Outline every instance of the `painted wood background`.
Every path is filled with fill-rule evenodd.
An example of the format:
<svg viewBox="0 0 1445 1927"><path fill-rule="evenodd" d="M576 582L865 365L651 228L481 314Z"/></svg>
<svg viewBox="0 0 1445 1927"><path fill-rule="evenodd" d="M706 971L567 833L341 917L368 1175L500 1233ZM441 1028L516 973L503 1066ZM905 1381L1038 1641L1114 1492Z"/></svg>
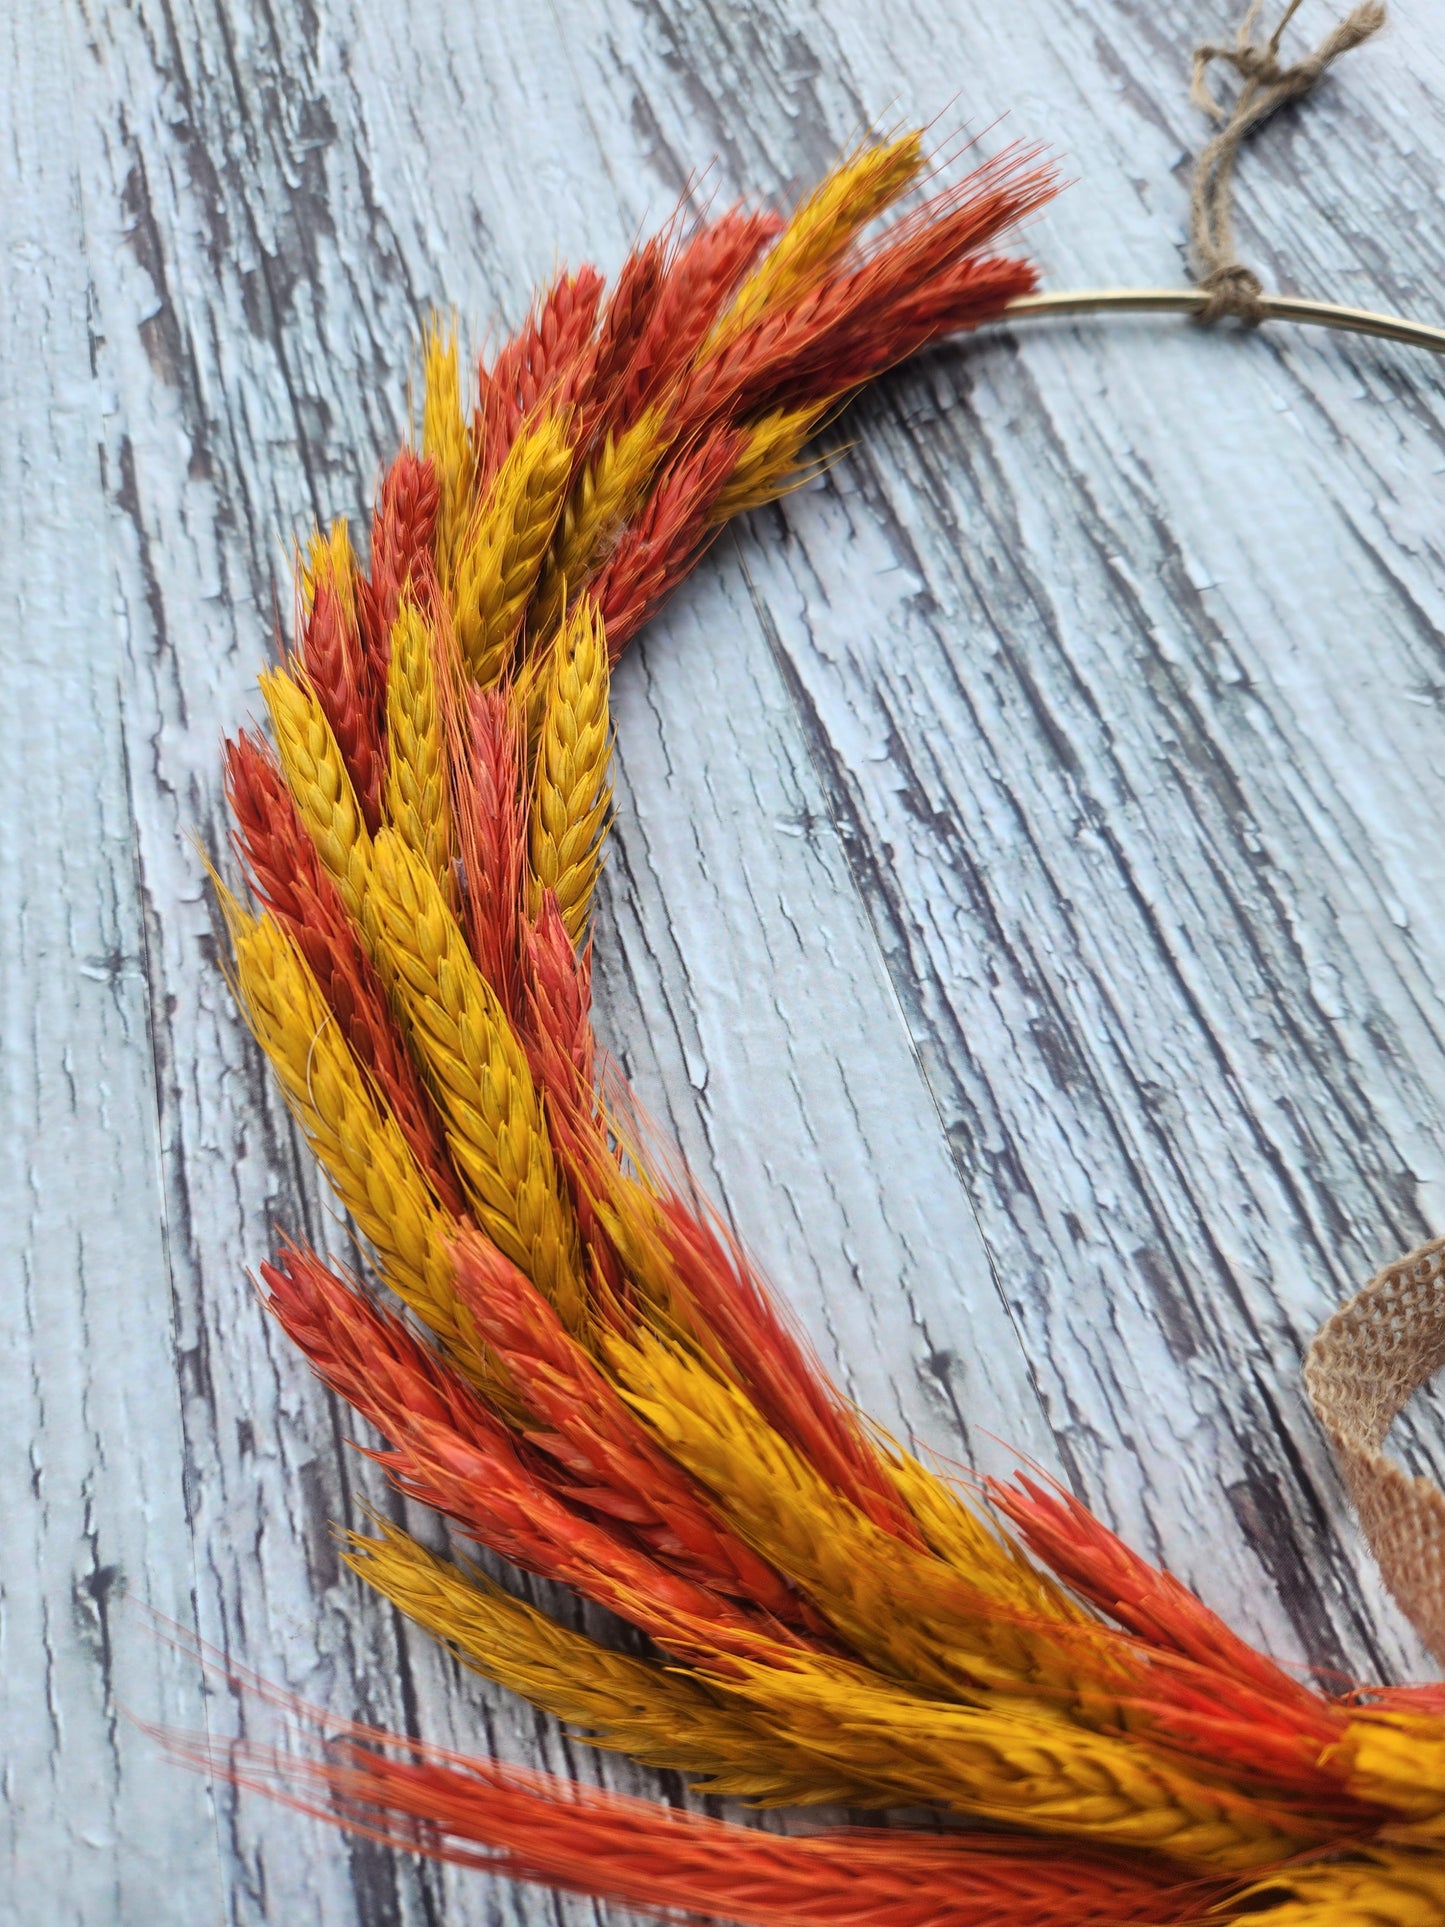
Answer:
<svg viewBox="0 0 1445 1927"><path fill-rule="evenodd" d="M1445 1224L1445 371L1389 345L1130 322L1019 327L937 352L865 399L827 476L731 535L617 674L620 814L598 936L601 1021L620 1059L856 1394L887 1422L961 1459L1033 1455L1279 1655L1403 1678L1426 1664L1379 1590L1300 1390L1300 1352L1321 1317L1377 1265ZM418 326L433 305L511 322L557 257L612 265L710 161L714 192L787 194L878 116L1049 143L1077 181L1028 238L1052 284L1177 283L1195 114L1185 100L1188 47L1233 29L1236 0L528 0L61 0L0 10L0 639L8 751L0 761L4 1285L0 1293L0 1918L28 1925L582 1920L589 1910L401 1861L166 1768L141 1722L231 1729L242 1713L154 1636L149 1609L316 1701L458 1745L656 1791L453 1668L338 1568L328 1525L387 1500L334 1407L260 1317L245 1277L283 1223L342 1240L225 993L193 835L220 843L219 737L251 713L294 538L314 515L359 514L405 422ZM1276 285L1439 319L1445 282L1445 57L1436 0L1395 0L1393 29L1263 137L1243 167L1244 250ZM1445 1410L1424 1401L1402 1444L1419 1465L1445 1465Z"/></svg>

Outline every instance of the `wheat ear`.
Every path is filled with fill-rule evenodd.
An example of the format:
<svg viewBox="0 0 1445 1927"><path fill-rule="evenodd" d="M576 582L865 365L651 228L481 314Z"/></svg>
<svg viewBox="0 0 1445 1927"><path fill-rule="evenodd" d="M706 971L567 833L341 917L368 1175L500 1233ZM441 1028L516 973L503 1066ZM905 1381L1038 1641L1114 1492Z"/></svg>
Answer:
<svg viewBox="0 0 1445 1927"><path fill-rule="evenodd" d="M484 980L434 877L394 831L383 830L375 840L368 903L379 951L442 1109L453 1158L478 1220L497 1244L551 1302L570 1331L580 1333L587 1324L586 1290L575 1218L562 1190L540 1103L520 1044L492 988Z"/></svg>
<svg viewBox="0 0 1445 1927"><path fill-rule="evenodd" d="M567 415L550 415L513 444L470 531L456 570L454 603L457 638L463 661L472 678L484 688L493 685L508 667L514 639L532 594L562 508L573 465Z"/></svg>
<svg viewBox="0 0 1445 1927"><path fill-rule="evenodd" d="M380 1540L348 1533L342 1556L353 1570L393 1605L450 1647L467 1666L584 1731L591 1744L623 1753L651 1767L705 1776L701 1790L767 1803L877 1805L895 1797L849 1775L793 1741L743 1703L718 1695L692 1673L612 1651L502 1590L477 1569L439 1558L389 1522L378 1520Z"/></svg>
<svg viewBox="0 0 1445 1927"><path fill-rule="evenodd" d="M449 895L451 890L452 827L444 720L439 692L434 635L412 595L404 594L391 633L390 667L387 688L388 757L384 798L387 819Z"/></svg>
<svg viewBox="0 0 1445 1927"><path fill-rule="evenodd" d="M716 348L733 341L750 326L810 290L845 251L862 229L902 195L917 177L923 165L922 135L916 130L882 145L864 147L831 172L800 205L775 244L743 283L714 332L709 347Z"/></svg>
<svg viewBox="0 0 1445 1927"><path fill-rule="evenodd" d="M789 1655L742 1664L743 1679L717 1675L717 1688L745 1699L798 1742L871 1785L891 1791L896 1801L940 1804L964 1815L1085 1841L1159 1853L1194 1869L1243 1873L1269 1865L1332 1837L1333 1824L1193 1778L1184 1762L1127 1734L1098 1733L1062 1722L1047 1707L1009 1702L968 1707L924 1698L872 1671L821 1656Z"/></svg>
<svg viewBox="0 0 1445 1927"><path fill-rule="evenodd" d="M1100 1628L1073 1616L1050 1626L1045 1589L1028 1583L999 1543L979 1536L979 1567L967 1577L892 1537L837 1493L802 1455L769 1425L743 1390L718 1376L693 1356L641 1330L633 1340L608 1339L605 1352L629 1402L673 1457L714 1494L729 1524L762 1558L802 1589L861 1658L932 1693L950 1697L996 1687L1039 1687L1066 1703L1084 1693L1107 1714L1119 1692L1137 1683L1137 1670L1110 1647Z"/></svg>
<svg viewBox="0 0 1445 1927"><path fill-rule="evenodd" d="M359 615L356 590L358 565L347 518L339 517L332 522L327 530L314 529L309 539L306 561L301 571L300 582L304 605L313 608L318 587L325 583L337 595L344 620L350 632L356 633Z"/></svg>
<svg viewBox="0 0 1445 1927"><path fill-rule="evenodd" d="M1405 1816L1402 1823L1391 1829L1399 1838L1438 1849L1445 1843L1445 1741L1438 1716L1376 1707L1350 1721L1335 1751L1341 1762L1348 1764L1348 1790L1357 1797Z"/></svg>
<svg viewBox="0 0 1445 1927"><path fill-rule="evenodd" d="M470 1321L456 1299L448 1241L452 1227L428 1186L398 1124L352 1055L299 949L268 914L255 919L223 891L222 902L232 938L236 984L250 1027L272 1064L293 1113L331 1179L340 1200L376 1252L386 1283L452 1349L469 1372L486 1374Z"/></svg>
<svg viewBox="0 0 1445 1927"><path fill-rule="evenodd" d="M746 440L734 466L712 508L711 519L717 524L775 499L808 479L818 465L802 462L802 450L834 403L824 403L767 414L746 431Z"/></svg>
<svg viewBox="0 0 1445 1927"><path fill-rule="evenodd" d="M1245 1921L1258 1921L1262 1927L1436 1927L1445 1916L1445 1864L1439 1856L1386 1848L1363 1850L1347 1858L1280 1870L1230 1898L1230 1909L1241 1907Z"/></svg>
<svg viewBox="0 0 1445 1927"><path fill-rule="evenodd" d="M552 890L573 945L581 942L601 864L601 843L611 798L608 770L611 751L608 706L609 669L605 633L595 605L585 598L569 616L550 660L530 810L531 914L538 915L543 890Z"/></svg>
<svg viewBox="0 0 1445 1927"><path fill-rule="evenodd" d="M450 585L469 524L476 469L476 457L472 437L462 408L458 343L455 331L432 321L424 340L424 391L422 437L423 453L432 460L439 491L434 543L437 571L443 585Z"/></svg>
<svg viewBox="0 0 1445 1927"><path fill-rule="evenodd" d="M993 1522L972 1509L952 1486L911 1455L895 1448L885 1460L890 1478L909 1513L919 1527L930 1551L989 1598L1023 1619L1089 1626L1092 1622L1086 1610L1047 1573L1032 1565L1015 1540Z"/></svg>
<svg viewBox="0 0 1445 1927"><path fill-rule="evenodd" d="M670 444L665 429L667 409L661 402L645 409L619 436L609 431L599 451L582 469L567 496L528 616L529 632L540 637L552 634L563 620L566 596L578 593L615 538L639 508Z"/></svg>
<svg viewBox="0 0 1445 1927"><path fill-rule="evenodd" d="M267 670L258 679L274 730L281 765L300 816L352 919L361 925L370 839L342 753L319 700L307 685L282 670Z"/></svg>

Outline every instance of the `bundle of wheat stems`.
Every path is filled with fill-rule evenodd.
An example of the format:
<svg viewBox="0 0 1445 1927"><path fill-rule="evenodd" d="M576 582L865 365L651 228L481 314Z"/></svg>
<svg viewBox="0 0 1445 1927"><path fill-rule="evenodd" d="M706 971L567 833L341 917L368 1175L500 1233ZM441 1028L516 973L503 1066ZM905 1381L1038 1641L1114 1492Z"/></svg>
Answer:
<svg viewBox="0 0 1445 1927"><path fill-rule="evenodd" d="M263 1268L268 1307L323 1380L377 1428L395 1484L517 1567L564 1583L642 1629L647 1658L609 1650L387 1523L346 1543L355 1572L473 1667L607 1747L756 1803L935 1809L936 1829L843 1829L785 1839L333 1723L302 1751L197 1745L206 1765L399 1846L659 1912L698 1911L753 1923L1160 1923L1259 1915L1271 1923L1415 1923L1445 1918L1445 1692L1365 1691L1329 1698L1285 1673L1062 1493L1025 1478L964 1494L870 1426L830 1385L741 1252L697 1197L653 1169L623 1089L601 1076L589 1015L589 916L609 814L609 665L726 519L790 487L817 426L861 384L930 341L992 317L1034 284L1028 265L985 251L1052 192L1049 171L1016 152L872 228L924 175L919 135L858 150L784 221L742 209L660 234L631 253L610 291L591 268L558 277L467 393L456 340L439 328L427 338L421 439L384 476L364 570L342 523L314 537L301 570L296 651L261 681L272 730L228 745L227 786L256 909L221 888L239 998L295 1115L367 1247L366 1277L343 1274L299 1242Z"/></svg>

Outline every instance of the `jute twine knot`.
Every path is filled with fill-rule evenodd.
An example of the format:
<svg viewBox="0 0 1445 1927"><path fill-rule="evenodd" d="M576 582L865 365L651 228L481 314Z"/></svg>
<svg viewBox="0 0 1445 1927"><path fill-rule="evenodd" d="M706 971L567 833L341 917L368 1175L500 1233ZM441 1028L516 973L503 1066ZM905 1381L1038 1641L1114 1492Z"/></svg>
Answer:
<svg viewBox="0 0 1445 1927"><path fill-rule="evenodd" d="M1207 326L1229 315L1252 327L1262 318L1262 284L1255 272L1236 258L1232 208L1234 169L1241 144L1278 108L1309 93L1335 59L1369 39L1385 22L1386 10L1379 0L1364 0L1313 51L1287 66L1279 62L1280 39L1302 0L1292 0L1268 41L1252 39L1264 0L1252 0L1232 45L1202 44L1194 49L1190 101L1221 125L1199 156L1191 188L1191 248L1200 287L1210 297L1196 318ZM1233 68L1243 82L1231 108L1223 105L1210 90L1207 71L1215 60Z"/></svg>

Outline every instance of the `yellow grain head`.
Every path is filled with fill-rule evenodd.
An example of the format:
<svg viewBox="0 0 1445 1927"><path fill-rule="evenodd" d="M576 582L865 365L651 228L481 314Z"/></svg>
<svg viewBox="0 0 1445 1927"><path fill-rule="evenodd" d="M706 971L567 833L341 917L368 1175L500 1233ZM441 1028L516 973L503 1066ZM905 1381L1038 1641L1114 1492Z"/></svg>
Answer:
<svg viewBox="0 0 1445 1927"><path fill-rule="evenodd" d="M1445 1845L1445 1731L1438 1716L1405 1711L1371 1709L1350 1720L1335 1751L1340 1767L1347 1773L1349 1791L1358 1798L1388 1808L1404 1817L1392 1831L1402 1838L1420 1844Z"/></svg>
<svg viewBox="0 0 1445 1927"><path fill-rule="evenodd" d="M384 829L375 840L368 901L383 969L408 1020L415 1044L441 1106L454 1159L478 1221L503 1251L535 1282L574 1334L586 1329L586 1291L576 1223L557 1170L539 1096L520 1045L494 993L477 968L435 878L394 831Z"/></svg>
<svg viewBox="0 0 1445 1927"><path fill-rule="evenodd" d="M640 507L671 442L666 430L667 410L661 402L647 409L616 439L610 430L601 449L583 468L568 494L529 614L529 627L534 634L550 634L562 622L565 595L576 595L605 558L614 539Z"/></svg>
<svg viewBox="0 0 1445 1927"><path fill-rule="evenodd" d="M479 1571L440 1559L388 1522L378 1520L379 1540L349 1534L343 1557L356 1572L401 1611L450 1647L465 1664L547 1712L585 1730L591 1744L624 1753L653 1768L707 1775L707 1790L772 1804L881 1803L879 1794L799 1747L739 1704L722 1698L687 1670L613 1652L505 1592Z"/></svg>
<svg viewBox="0 0 1445 1927"><path fill-rule="evenodd" d="M237 992L252 1031L271 1062L289 1106L326 1171L341 1202L373 1248L386 1282L449 1347L474 1378L486 1379L486 1367L467 1316L457 1300L448 1248L453 1229L421 1172L394 1117L353 1056L304 959L290 938L270 916L252 917L230 899L223 902L232 938Z"/></svg>
<svg viewBox="0 0 1445 1927"><path fill-rule="evenodd" d="M321 705L304 680L282 670L266 670L259 681L270 716L282 767L299 812L325 867L336 883L349 914L361 923L370 838L340 749Z"/></svg>
<svg viewBox="0 0 1445 1927"><path fill-rule="evenodd" d="M744 1390L686 1350L641 1330L632 1341L608 1339L605 1354L629 1401L667 1451L709 1490L739 1536L810 1598L861 1658L930 1692L946 1695L989 1688L1036 1691L1051 1705L1068 1699L1105 1718L1138 1676L1121 1662L1103 1629L1081 1617L1058 1615L1056 1631L1038 1607L1047 1599L1043 1587L1030 1596L1003 1548L980 1533L976 1545L984 1571L965 1575L889 1536L833 1489L795 1448L770 1426Z"/></svg>
<svg viewBox="0 0 1445 1927"><path fill-rule="evenodd" d="M427 330L424 343L424 392L422 438L423 452L433 460L440 491L435 547L439 577L445 587L451 584L457 557L465 539L472 513L476 466L471 434L462 401L458 341L454 326L444 327L435 319Z"/></svg>
<svg viewBox="0 0 1445 1927"><path fill-rule="evenodd" d="M494 684L509 666L514 642L552 540L571 476L573 461L567 416L554 414L517 438L470 528L456 567L453 603L458 644L466 670L483 688Z"/></svg>
<svg viewBox="0 0 1445 1927"><path fill-rule="evenodd" d="M820 464L802 461L802 451L832 403L768 414L750 428L742 452L714 506L711 519L718 523L777 498L816 474Z"/></svg>
<svg viewBox="0 0 1445 1927"><path fill-rule="evenodd" d="M309 609L314 603L317 586L324 583L337 594L348 630L355 631L357 619L355 587L356 583L356 558L350 541L348 521L343 517L334 521L326 533L316 529L310 537L307 560L302 569L302 590L305 606Z"/></svg>
<svg viewBox="0 0 1445 1927"><path fill-rule="evenodd" d="M776 243L743 284L714 332L712 346L724 346L749 326L804 293L818 282L863 228L903 194L919 174L923 163L922 136L915 130L891 142L864 148L840 163L800 205Z"/></svg>
<svg viewBox="0 0 1445 1927"><path fill-rule="evenodd" d="M1062 1626L1091 1626L1091 1616L1048 1575L1039 1571L1008 1535L969 1506L955 1488L910 1455L895 1447L886 1458L889 1476L935 1556L978 1589L979 1593L1021 1621L1037 1623L1055 1620Z"/></svg>
<svg viewBox="0 0 1445 1927"><path fill-rule="evenodd" d="M525 744L527 781L531 782L535 769L552 676L553 657L562 633L558 628L531 646L513 670L508 689L508 700L521 741Z"/></svg>
<svg viewBox="0 0 1445 1927"><path fill-rule="evenodd" d="M388 755L384 800L387 820L430 870L449 899L451 895L452 824L445 727L439 687L439 669L435 636L413 598L404 595L392 630L387 691Z"/></svg>
<svg viewBox="0 0 1445 1927"><path fill-rule="evenodd" d="M1228 1912L1227 1919L1241 1918L1262 1927L1436 1927L1445 1917L1445 1860L1441 1856L1380 1847L1273 1873L1232 1900L1244 1910L1239 1916Z"/></svg>
<svg viewBox="0 0 1445 1927"><path fill-rule="evenodd" d="M1331 1838L1332 1826L1192 1777L1176 1753L1149 1746L1128 1734L1095 1732L1072 1725L1047 1703L1029 1705L1012 1696L984 1694L962 1702L920 1695L898 1681L825 1654L803 1654L774 1661L745 1661L718 1686L755 1706L775 1729L795 1736L801 1745L891 1795L894 1802L943 1806L965 1816L1087 1842L1158 1853L1194 1870L1239 1875L1266 1867Z"/></svg>
<svg viewBox="0 0 1445 1927"><path fill-rule="evenodd" d="M601 843L611 797L608 773L611 750L608 707L608 658L603 622L594 604L584 597L571 612L551 656L535 766L529 825L532 913L537 914L543 890L552 888L572 942L581 942L601 864Z"/></svg>

